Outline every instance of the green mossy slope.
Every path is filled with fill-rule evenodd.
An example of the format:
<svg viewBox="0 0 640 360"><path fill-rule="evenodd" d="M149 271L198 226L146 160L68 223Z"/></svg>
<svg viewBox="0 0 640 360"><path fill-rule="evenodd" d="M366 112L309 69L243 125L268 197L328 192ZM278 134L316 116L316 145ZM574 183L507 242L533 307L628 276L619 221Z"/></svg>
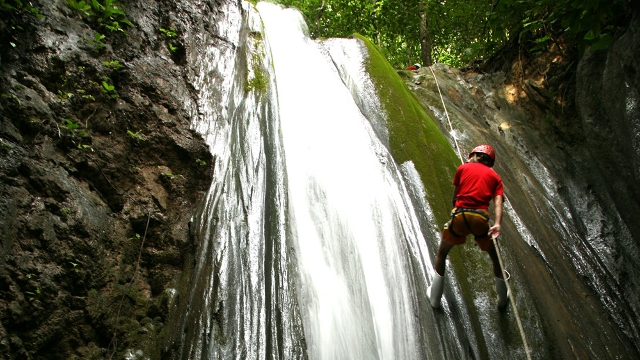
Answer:
<svg viewBox="0 0 640 360"><path fill-rule="evenodd" d="M372 79L380 98L382 107L387 114L389 134L390 150L396 162L401 164L407 161L412 161L420 175L427 195L427 200L431 206L439 223L443 223L447 220L450 210L453 187L451 183L455 170L459 164L459 160L447 140L439 130L433 120L416 100L394 68L390 65L376 47L367 39L358 34L354 35L365 43L369 52L369 56L366 68Z"/></svg>
<svg viewBox="0 0 640 360"><path fill-rule="evenodd" d="M460 160L453 149L435 123L433 119L410 91L395 69L391 66L373 44L367 38L357 35L368 47L369 57L366 68L375 86L388 120L390 150L396 162L401 164L407 161L412 161L420 175L426 192L427 200L433 211L439 227L448 220L451 208L451 199L453 190L452 179ZM467 246L460 246L449 254L449 261L459 279L472 279L473 281L460 281L460 287L463 298L470 303L480 288L488 288L492 286L487 277L480 278L479 274L486 274L488 269L488 258L481 252ZM482 334L482 327L479 321L480 316L474 307L469 307L471 321L475 334ZM483 357L488 357L488 350L481 339L475 339L480 346L479 351ZM435 249L432 255L435 260Z"/></svg>

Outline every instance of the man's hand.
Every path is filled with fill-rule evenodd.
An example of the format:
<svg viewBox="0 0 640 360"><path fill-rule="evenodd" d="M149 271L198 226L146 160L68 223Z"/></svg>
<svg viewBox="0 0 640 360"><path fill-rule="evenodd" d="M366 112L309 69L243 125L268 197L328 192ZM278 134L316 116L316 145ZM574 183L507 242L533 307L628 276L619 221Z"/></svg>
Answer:
<svg viewBox="0 0 640 360"><path fill-rule="evenodd" d="M494 238L496 238L500 235L501 227L501 223L503 208L503 195L498 195L494 197L495 215L494 225L489 229L488 234Z"/></svg>
<svg viewBox="0 0 640 360"><path fill-rule="evenodd" d="M496 224L489 228L488 235L494 238L497 238L500 234L501 229L501 225L500 224Z"/></svg>

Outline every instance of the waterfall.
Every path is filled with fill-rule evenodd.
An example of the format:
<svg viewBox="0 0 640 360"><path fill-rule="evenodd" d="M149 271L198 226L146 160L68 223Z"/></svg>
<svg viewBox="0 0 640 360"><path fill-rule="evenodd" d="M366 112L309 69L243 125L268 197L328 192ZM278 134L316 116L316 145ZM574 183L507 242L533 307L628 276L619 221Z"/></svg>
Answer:
<svg viewBox="0 0 640 360"><path fill-rule="evenodd" d="M290 296L289 253L285 231L286 220L284 214L286 201L283 176L284 164L278 139L278 117L274 112L276 100L270 86L252 88L248 83L262 72L264 47L259 35L262 31L261 20L251 4L243 1L241 8L236 3L224 2L214 25L218 33L198 33L198 41L206 46L193 60L198 75L193 82L199 96L198 116L194 119L193 128L206 139L214 158L214 174L211 186L192 226L199 245L190 289L184 291L182 302L185 314L178 321L173 341L180 344L174 356L183 359L205 359L214 358L233 359L298 358L305 352L295 300Z"/></svg>
<svg viewBox="0 0 640 360"><path fill-rule="evenodd" d="M286 166L289 207L287 213L300 276L300 304L309 356L318 359L370 359L421 358L419 334L413 313L417 310L408 253L409 243L415 248L424 243L417 221L400 174L385 146L378 138L343 82L327 49L307 37L305 22L296 10L283 10L269 3L259 3L258 8L265 25L266 40L272 52ZM361 64L364 54L357 40L343 40L344 53L352 54L354 62Z"/></svg>
<svg viewBox="0 0 640 360"><path fill-rule="evenodd" d="M170 304L178 315L167 354L174 359L395 359L525 358L524 350L511 305L504 311L497 311L489 258L469 241L455 249L449 257L441 309L432 310L425 295L442 226L435 215L443 215L442 204L428 203L437 191L445 194L449 175L430 169L443 189L425 188L425 165L415 159L398 164L390 154L392 134L388 117L364 64L373 57L361 39L310 40L300 12L273 4L223 1L212 33L196 34L203 49L193 57L193 85L199 97L193 128L205 137L215 159L213 180L192 227L198 248L188 288L180 289ZM467 148L480 141L494 144L499 154L496 170L504 178L507 197L501 242L517 305L534 358L633 358L634 348L606 318L606 314L578 278L585 275L597 280L607 275L599 260L604 251L583 252L581 226L576 226L569 212L584 213L564 193L591 207L592 199L581 200L580 186L563 188L553 159L536 160L520 138L525 132L494 131L489 127L507 120L492 102L501 100L488 85L483 98L470 94L471 85L453 70L436 64L455 129L429 132L434 138L450 131ZM418 72L408 85L415 95L438 116L440 101L431 73ZM619 298L617 293L597 288L598 295L606 300ZM624 323L619 311L612 312L614 321ZM588 237L597 240L596 234L587 223ZM418 125L426 128L429 119L417 118ZM429 148L428 138L419 143ZM636 327L626 329L635 335Z"/></svg>
<svg viewBox="0 0 640 360"><path fill-rule="evenodd" d="M244 18L231 9L219 22L231 44L212 48L198 61L204 75L195 83L203 105L194 127L206 137L216 160L213 183L195 224L200 241L193 285L186 299L186 313L181 324L181 358L265 359L270 357L328 359L410 359L425 358L417 289L424 289L431 264L409 192L422 191L418 181L406 186L403 177L417 177L410 163L398 167L387 150L384 126L371 84L361 67L367 54L361 42L351 38L321 42L309 40L300 13L267 3L258 4L259 15L249 3L243 3ZM265 87L248 85L260 77L269 79ZM352 97L352 92L370 95ZM211 91L222 83L222 91Z"/></svg>

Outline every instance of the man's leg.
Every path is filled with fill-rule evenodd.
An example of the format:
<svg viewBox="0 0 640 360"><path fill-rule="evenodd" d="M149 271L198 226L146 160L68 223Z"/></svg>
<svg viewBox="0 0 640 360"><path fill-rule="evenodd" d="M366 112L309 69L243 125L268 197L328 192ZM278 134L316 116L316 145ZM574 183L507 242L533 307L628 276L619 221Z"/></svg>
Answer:
<svg viewBox="0 0 640 360"><path fill-rule="evenodd" d="M427 291L427 295L429 298L432 307L437 308L440 306L440 301L443 293L444 281L444 276L446 264L446 258L449 252L454 245L448 243L444 241L441 241L436 258L435 266L436 274L434 274L432 279L431 286L428 287Z"/></svg>
<svg viewBox="0 0 640 360"><path fill-rule="evenodd" d="M508 291L507 286L503 278L503 274L501 269L497 252L497 251L492 241L487 252L492 260L493 266L493 270L495 278L495 283L496 291L498 295L498 308L503 309L508 303L509 294Z"/></svg>
<svg viewBox="0 0 640 360"><path fill-rule="evenodd" d="M493 270L494 276L500 279L503 279L502 271L500 265L499 260L496 249L493 243L492 241L488 249L486 250L488 254L489 255L493 265Z"/></svg>
<svg viewBox="0 0 640 360"><path fill-rule="evenodd" d="M446 259L450 250L455 246L444 241L441 241L438 250L434 267L436 271L440 276L444 276L445 272L446 264Z"/></svg>

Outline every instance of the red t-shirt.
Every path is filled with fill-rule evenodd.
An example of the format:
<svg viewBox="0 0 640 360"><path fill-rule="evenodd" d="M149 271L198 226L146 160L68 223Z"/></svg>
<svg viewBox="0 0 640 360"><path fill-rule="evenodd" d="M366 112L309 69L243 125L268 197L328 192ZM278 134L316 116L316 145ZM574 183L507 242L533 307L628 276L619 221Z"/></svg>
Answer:
<svg viewBox="0 0 640 360"><path fill-rule="evenodd" d="M484 209L488 209L491 200L496 196L503 195L504 191L503 184L501 178L492 168L481 163L473 163L469 162L459 166L454 177L453 185L457 186L457 198L455 206L459 208Z"/></svg>

